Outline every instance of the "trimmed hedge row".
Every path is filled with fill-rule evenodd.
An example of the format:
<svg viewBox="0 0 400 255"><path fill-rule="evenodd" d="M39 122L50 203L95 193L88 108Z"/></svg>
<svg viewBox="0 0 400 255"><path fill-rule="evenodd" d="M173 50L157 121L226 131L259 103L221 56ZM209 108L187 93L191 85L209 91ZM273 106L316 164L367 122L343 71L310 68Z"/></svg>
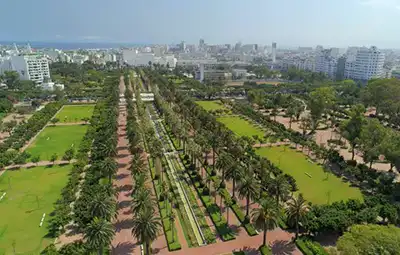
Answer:
<svg viewBox="0 0 400 255"><path fill-rule="evenodd" d="M235 237L232 231L229 227L226 220L221 213L219 208L213 201L209 194L204 194L205 189L205 185L199 181L197 174L193 171L188 173L191 180L203 204L210 216L210 217L214 224L219 234L224 241L227 241L235 239ZM190 168L190 162L186 161L181 158L183 162L186 169L189 170Z"/></svg>
<svg viewBox="0 0 400 255"><path fill-rule="evenodd" d="M325 250L319 243L315 242L308 238L304 237L300 237L295 242L297 247L301 250L303 254L308 255L328 255L328 254Z"/></svg>
<svg viewBox="0 0 400 255"><path fill-rule="evenodd" d="M166 207L167 205L165 201L160 201L159 198L159 190L160 186L159 184L159 180L154 178L155 176L154 164L150 164L150 160L148 160L148 165L151 170L151 174L153 185L154 190L156 195L158 208L159 210L162 221L163 228L167 243L168 249L170 251L174 251L179 250L181 249L181 245L179 242L177 235L177 231L174 225L173 228L175 229L174 236L172 236L172 232L170 228L171 224L171 222L168 216L167 208Z"/></svg>

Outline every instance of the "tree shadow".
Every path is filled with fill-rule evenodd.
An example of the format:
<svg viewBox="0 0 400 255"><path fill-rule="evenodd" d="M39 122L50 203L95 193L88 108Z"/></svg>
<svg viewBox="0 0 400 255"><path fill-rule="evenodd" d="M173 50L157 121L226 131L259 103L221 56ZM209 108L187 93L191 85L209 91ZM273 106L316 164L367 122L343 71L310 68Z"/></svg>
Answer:
<svg viewBox="0 0 400 255"><path fill-rule="evenodd" d="M133 185L129 184L126 184L122 186L119 186L116 188L117 192L124 192L131 191L133 189Z"/></svg>
<svg viewBox="0 0 400 255"><path fill-rule="evenodd" d="M258 249L256 248L254 248L246 246L238 250L234 250L234 252L238 252L242 251L243 252L247 255L259 255L260 253Z"/></svg>
<svg viewBox="0 0 400 255"><path fill-rule="evenodd" d="M126 153L121 153L123 154L118 154L117 157L118 158L120 159L125 158L130 156L130 154Z"/></svg>
<svg viewBox="0 0 400 255"><path fill-rule="evenodd" d="M280 255L287 255L292 254L295 249L296 249L296 245L293 242L289 241L280 240L278 241L273 242L271 249L273 254Z"/></svg>
<svg viewBox="0 0 400 255"><path fill-rule="evenodd" d="M116 150L118 151L116 152L124 150L129 150L129 147L127 146L118 146Z"/></svg>
<svg viewBox="0 0 400 255"><path fill-rule="evenodd" d="M127 200L123 200L125 201L120 201L117 206L117 208L118 210L126 208L130 206L131 205L131 201Z"/></svg>
<svg viewBox="0 0 400 255"><path fill-rule="evenodd" d="M129 163L118 163L118 168L124 168L129 165L127 164Z"/></svg>
<svg viewBox="0 0 400 255"><path fill-rule="evenodd" d="M66 232L65 236L68 237L80 234L82 233L80 232L78 227L74 225L68 225L66 228Z"/></svg>
<svg viewBox="0 0 400 255"><path fill-rule="evenodd" d="M122 242L124 243L119 243L115 246L116 247L112 246L111 254L114 255L129 254L133 254L133 252L137 245L133 243L129 242Z"/></svg>
<svg viewBox="0 0 400 255"><path fill-rule="evenodd" d="M121 173L117 175L116 174L116 179L119 180L123 179L130 176L128 175L130 174Z"/></svg>
<svg viewBox="0 0 400 255"><path fill-rule="evenodd" d="M133 227L132 220L130 219L126 219L118 221L114 224L114 225L116 232L118 232L124 229L131 229Z"/></svg>

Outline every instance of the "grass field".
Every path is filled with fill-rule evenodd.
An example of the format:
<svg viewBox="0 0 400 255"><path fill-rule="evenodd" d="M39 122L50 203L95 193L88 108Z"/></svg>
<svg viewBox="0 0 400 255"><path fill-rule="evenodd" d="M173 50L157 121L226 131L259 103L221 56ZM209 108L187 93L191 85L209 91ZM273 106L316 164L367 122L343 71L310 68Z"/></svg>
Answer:
<svg viewBox="0 0 400 255"><path fill-rule="evenodd" d="M63 108L55 117L59 119L61 123L81 122L83 118L89 118L93 115L94 105L65 105Z"/></svg>
<svg viewBox="0 0 400 255"><path fill-rule="evenodd" d="M226 109L223 105L221 101L217 100L215 101L197 101L195 102L206 110L209 111L213 110Z"/></svg>
<svg viewBox="0 0 400 255"><path fill-rule="evenodd" d="M265 133L263 130L255 126L246 120L241 118L237 116L228 116L224 117L221 117L217 118L218 121L224 124L231 130L236 134L239 136L246 136L253 137L251 136L256 135L259 137L263 137Z"/></svg>
<svg viewBox="0 0 400 255"><path fill-rule="evenodd" d="M59 197L62 188L66 185L68 178L68 174L72 165L65 166L54 166L49 168L41 167L37 167L5 172L0 178L0 197L5 192L7 193L0 202L0 210L1 214L0 221L0 254L27 254L40 254L40 251L52 242L53 240L45 237L48 232L47 227L50 218L49 215L53 210L54 204ZM38 227L44 212L46 216L42 227Z"/></svg>
<svg viewBox="0 0 400 255"><path fill-rule="evenodd" d="M314 163L309 162L304 154L286 146L279 147L265 147L261 148L256 151L260 156L264 156L280 168L283 172L293 176L296 181L299 191L304 194L305 199L315 204L324 204L331 203L336 201L345 200L352 198L357 199L362 199L362 193L358 188L350 187L349 183L345 183L341 179L330 173L325 173L322 167ZM306 172L311 176L313 177L309 177Z"/></svg>
<svg viewBox="0 0 400 255"><path fill-rule="evenodd" d="M6 113L0 112L0 122L6 115Z"/></svg>
<svg viewBox="0 0 400 255"><path fill-rule="evenodd" d="M78 149L81 141L87 129L87 125L74 125L72 126L48 126L44 129L27 149L27 152L34 156L39 155L41 160L49 160L51 156L56 152L60 159L64 155L65 151L73 145L74 148Z"/></svg>

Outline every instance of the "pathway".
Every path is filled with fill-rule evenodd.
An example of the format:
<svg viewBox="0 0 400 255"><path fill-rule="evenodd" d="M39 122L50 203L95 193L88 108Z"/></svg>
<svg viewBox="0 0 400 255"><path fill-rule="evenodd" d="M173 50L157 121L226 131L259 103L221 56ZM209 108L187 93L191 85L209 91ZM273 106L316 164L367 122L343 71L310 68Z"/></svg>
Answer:
<svg viewBox="0 0 400 255"><path fill-rule="evenodd" d="M132 230L132 224L133 214L130 209L131 197L131 191L133 187L133 182L130 170L129 169L129 163L132 157L129 150L129 142L126 136L126 105L124 104L124 100L120 100L118 123L118 136L117 155L116 160L118 164L118 169L116 179L114 180L114 184L119 192L118 195L117 217L114 223L115 229L115 235L111 244L112 246L112 254L140 254L140 247L132 236L131 232ZM123 97L125 90L124 77L121 76L119 85L120 95Z"/></svg>

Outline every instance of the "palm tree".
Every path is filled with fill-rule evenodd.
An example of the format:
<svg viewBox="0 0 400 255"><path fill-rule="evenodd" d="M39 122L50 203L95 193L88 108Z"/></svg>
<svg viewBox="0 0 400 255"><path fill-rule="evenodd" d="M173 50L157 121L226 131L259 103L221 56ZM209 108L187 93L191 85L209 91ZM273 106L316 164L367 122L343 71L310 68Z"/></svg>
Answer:
<svg viewBox="0 0 400 255"><path fill-rule="evenodd" d="M235 197L236 181L240 180L240 179L243 174L243 170L238 161L238 164L231 166L233 167L228 168L226 172L225 173L225 178L229 180L232 180L232 195L233 199Z"/></svg>
<svg viewBox="0 0 400 255"><path fill-rule="evenodd" d="M117 170L118 165L117 164L115 160L110 157L105 158L100 164L101 170L102 171L104 175L108 176L109 180L109 183L111 183L112 178L115 174Z"/></svg>
<svg viewBox="0 0 400 255"><path fill-rule="evenodd" d="M234 162L235 162L230 154L225 152L221 152L223 153L220 153L217 159L216 166L221 172L222 170L222 181L224 181L225 177L225 173L232 167Z"/></svg>
<svg viewBox="0 0 400 255"><path fill-rule="evenodd" d="M263 246L266 246L266 243L267 231L270 230L274 229L277 225L277 223L279 215L279 208L270 197L265 198L261 199L259 208L255 208L253 209L251 214L252 220L259 228L263 228L264 233L263 238Z"/></svg>
<svg viewBox="0 0 400 255"><path fill-rule="evenodd" d="M102 218L109 219L114 215L115 211L115 202L111 197L107 195L105 196L101 193L97 193L90 202L89 205L89 209L90 213L93 218L96 217Z"/></svg>
<svg viewBox="0 0 400 255"><path fill-rule="evenodd" d="M283 174L276 176L276 178L271 180L271 188L276 200L276 204L279 205L280 200L284 200L287 196L289 191L289 184L287 180Z"/></svg>
<svg viewBox="0 0 400 255"><path fill-rule="evenodd" d="M259 182L256 180L252 171L247 171L242 177L240 181L238 189L240 199L246 198L246 217L250 216L249 215L250 199L256 199L260 188L259 186Z"/></svg>
<svg viewBox="0 0 400 255"><path fill-rule="evenodd" d="M161 227L160 219L155 216L154 210L152 207L148 207L143 211L138 214L132 221L133 228L132 229L132 235L137 239L139 243L145 244L145 255L151 255L151 242L156 239L159 231Z"/></svg>
<svg viewBox="0 0 400 255"><path fill-rule="evenodd" d="M113 238L114 234L114 228L112 224L111 223L104 219L95 217L90 224L86 227L84 235L84 239L85 239L88 246L93 250L98 249L98 254L101 255L103 254L103 249L108 246Z"/></svg>
<svg viewBox="0 0 400 255"><path fill-rule="evenodd" d="M148 189L144 188L136 191L136 192L133 196L131 203L132 212L136 215L138 215L145 210L153 207L153 201L151 196L151 192Z"/></svg>
<svg viewBox="0 0 400 255"><path fill-rule="evenodd" d="M220 188L218 191L218 193L220 197L220 207L219 205L220 209L220 221L222 218L222 207L224 195L224 190Z"/></svg>
<svg viewBox="0 0 400 255"><path fill-rule="evenodd" d="M288 217L289 220L295 223L296 227L296 232L295 239L299 238L298 237L299 229L299 222L304 222L306 219L306 215L309 209L309 207L306 200L304 199L302 194L300 193L296 199L296 197L292 197L287 203L286 213Z"/></svg>
<svg viewBox="0 0 400 255"><path fill-rule="evenodd" d="M130 169L133 174L140 172L144 172L148 169L146 169L147 166L141 155L137 153L138 154L134 154L130 163L131 163Z"/></svg>

